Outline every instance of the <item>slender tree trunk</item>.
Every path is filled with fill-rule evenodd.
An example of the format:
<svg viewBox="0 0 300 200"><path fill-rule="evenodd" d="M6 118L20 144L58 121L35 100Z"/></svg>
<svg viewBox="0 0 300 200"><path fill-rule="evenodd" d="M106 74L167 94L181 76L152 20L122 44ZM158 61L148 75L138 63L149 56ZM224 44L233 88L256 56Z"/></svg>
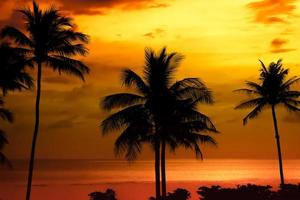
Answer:
<svg viewBox="0 0 300 200"><path fill-rule="evenodd" d="M160 142L159 137L157 132L154 134L156 134L155 143L155 175L156 191L156 200L161 200L160 183Z"/></svg>
<svg viewBox="0 0 300 200"><path fill-rule="evenodd" d="M162 200L165 200L166 198L166 176L165 161L166 163L165 156L165 149L166 147L165 140L162 140L161 153L161 174L162 190Z"/></svg>
<svg viewBox="0 0 300 200"><path fill-rule="evenodd" d="M35 117L35 125L33 135L31 151L29 166L28 178L27 187L26 200L30 200L30 196L31 192L32 181L34 166L35 152L37 137L39 129L39 110L40 104L41 86L41 75L42 71L41 67L41 63L38 63L37 74L37 91L36 98Z"/></svg>
<svg viewBox="0 0 300 200"><path fill-rule="evenodd" d="M278 154L279 166L280 174L281 186L284 186L284 180L283 167L282 160L281 149L279 133L278 129L276 116L275 107L276 106L272 105L272 112L274 127L275 131L275 135L277 147Z"/></svg>

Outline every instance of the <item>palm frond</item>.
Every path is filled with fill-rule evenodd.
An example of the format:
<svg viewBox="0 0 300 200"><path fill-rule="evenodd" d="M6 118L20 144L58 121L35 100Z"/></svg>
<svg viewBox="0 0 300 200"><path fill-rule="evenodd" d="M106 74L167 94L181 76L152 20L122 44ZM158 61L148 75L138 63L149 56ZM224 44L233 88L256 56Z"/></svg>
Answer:
<svg viewBox="0 0 300 200"><path fill-rule="evenodd" d="M24 46L34 47L33 46L33 44L31 40L21 31L14 27L8 26L7 26L2 29L0 34L1 38L9 38L13 40L19 45Z"/></svg>
<svg viewBox="0 0 300 200"><path fill-rule="evenodd" d="M262 86L254 82L250 81L246 81L246 85L248 86L255 91L258 91L256 92L261 93L262 89L263 90Z"/></svg>
<svg viewBox="0 0 300 200"><path fill-rule="evenodd" d="M0 108L0 118L4 119L2 120L7 120L9 122L13 122L13 118L14 120L13 116L12 111L11 113L8 109L2 108Z"/></svg>
<svg viewBox="0 0 300 200"><path fill-rule="evenodd" d="M102 132L104 135L114 130L119 130L123 127L137 120L144 119L145 119L145 110L143 105L142 104L138 104L126 108L118 112L111 115L101 122Z"/></svg>
<svg viewBox="0 0 300 200"><path fill-rule="evenodd" d="M141 125L131 125L125 129L116 140L115 143L115 155L119 156L125 153L125 158L130 161L134 160L138 157L136 156L141 152L142 146L142 142L141 138L144 136L142 135L147 133L147 127L141 127ZM142 132L145 131L146 131L146 132Z"/></svg>
<svg viewBox="0 0 300 200"><path fill-rule="evenodd" d="M130 106L135 104L142 103L145 99L145 98L139 95L127 93L117 93L119 94L115 94L107 96L104 98L101 104L102 104L102 108L106 110L110 110L114 108L121 108L126 106Z"/></svg>
<svg viewBox="0 0 300 200"><path fill-rule="evenodd" d="M139 92L144 95L147 95L149 91L148 87L141 77L138 75L133 71L129 69L125 69L124 71L123 69L121 80L122 78L123 85L127 86L125 87L130 87L134 86L138 91Z"/></svg>
<svg viewBox="0 0 300 200"><path fill-rule="evenodd" d="M286 90L290 88L291 85L296 83L300 81L300 77L297 77L295 76L291 78L282 84L281 88Z"/></svg>
<svg viewBox="0 0 300 200"><path fill-rule="evenodd" d="M250 95L254 94L258 94L260 93L256 90L246 88L242 88L240 89L234 90L234 92L239 92L244 93Z"/></svg>
<svg viewBox="0 0 300 200"><path fill-rule="evenodd" d="M244 109L254 107L259 105L265 101L264 98L260 97L259 98L255 98L250 100L248 100L239 104L239 105L234 108L236 109Z"/></svg>
<svg viewBox="0 0 300 200"><path fill-rule="evenodd" d="M299 112L300 110L300 108L296 107L295 104L293 105L292 106L291 102L284 102L283 104L285 108L287 108L288 111L295 112ZM297 106L299 103L300 102L297 102Z"/></svg>
<svg viewBox="0 0 300 200"><path fill-rule="evenodd" d="M48 56L47 61L46 61L48 66L52 68L54 71L58 71L59 73L63 72L65 73L74 75L82 79L83 80L85 80L84 77L85 74L89 73L89 68L82 62L68 57L62 56Z"/></svg>
<svg viewBox="0 0 300 200"><path fill-rule="evenodd" d="M243 119L243 124L246 125L249 119L252 119L256 117L261 113L263 109L266 105L266 103L262 103L258 105Z"/></svg>

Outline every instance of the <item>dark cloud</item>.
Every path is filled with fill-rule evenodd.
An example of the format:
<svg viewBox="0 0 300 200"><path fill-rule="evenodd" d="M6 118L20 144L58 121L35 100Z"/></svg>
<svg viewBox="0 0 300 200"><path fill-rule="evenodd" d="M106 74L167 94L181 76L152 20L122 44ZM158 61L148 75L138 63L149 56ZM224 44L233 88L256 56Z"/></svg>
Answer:
<svg viewBox="0 0 300 200"><path fill-rule="evenodd" d="M293 16L293 12L296 8L295 4L294 6L295 0L261 0L263 1L258 1L250 3L247 6L252 10L253 10L255 17L255 22L267 24L280 23L287 23L286 18L287 17Z"/></svg>
<svg viewBox="0 0 300 200"><path fill-rule="evenodd" d="M47 0L39 0L38 2L42 5L49 5L47 6L53 5L58 8L63 12L68 14L79 15L104 15L109 13L110 9L133 10L143 9L160 8L168 7L170 5L163 3L159 3L154 0L87 0L71 0L73 1L65 0L55 0L50 2ZM21 9L31 5L32 1L30 0L15 0L7 1L9 0L4 0L0 6L0 28L7 24L20 27L20 22L22 22L20 15L13 11L16 9Z"/></svg>
<svg viewBox="0 0 300 200"><path fill-rule="evenodd" d="M60 9L71 12L71 13L81 15L79 14L88 15L100 15L107 14L109 11L111 9L132 10L150 8L158 8L167 7L168 5L166 4L158 3L154 0L88 0L90 1L82 0L74 0L70 2L71 1L63 0L59 0L57 3L61 5Z"/></svg>
<svg viewBox="0 0 300 200"><path fill-rule="evenodd" d="M272 43L270 44L271 48L270 52L273 53L283 53L292 51L296 51L297 49L290 48L286 48L284 47L289 41L284 39L278 38L276 38L270 42Z"/></svg>

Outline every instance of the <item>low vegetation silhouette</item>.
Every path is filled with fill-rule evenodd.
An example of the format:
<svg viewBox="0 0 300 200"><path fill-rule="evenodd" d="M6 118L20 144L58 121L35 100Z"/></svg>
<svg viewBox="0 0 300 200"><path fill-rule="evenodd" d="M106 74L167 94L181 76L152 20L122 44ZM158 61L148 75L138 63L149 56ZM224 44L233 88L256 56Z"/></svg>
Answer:
<svg viewBox="0 0 300 200"><path fill-rule="evenodd" d="M167 200L189 200L191 197L191 195L189 191L185 189L179 188L177 189L172 192L168 192L168 193L165 198ZM156 198L152 197L150 197L149 200L156 200Z"/></svg>
<svg viewBox="0 0 300 200"><path fill-rule="evenodd" d="M90 200L117 200L115 191L111 189L108 189L104 192L98 192L100 191L94 192L89 194Z"/></svg>
<svg viewBox="0 0 300 200"><path fill-rule="evenodd" d="M197 192L200 196L200 200L242 200L296 200L300 199L300 184L296 185L289 184L281 185L280 189L276 191L272 190L272 187L267 185L267 186L256 185L252 184L246 185L239 185L235 188L223 188L220 186L200 187Z"/></svg>

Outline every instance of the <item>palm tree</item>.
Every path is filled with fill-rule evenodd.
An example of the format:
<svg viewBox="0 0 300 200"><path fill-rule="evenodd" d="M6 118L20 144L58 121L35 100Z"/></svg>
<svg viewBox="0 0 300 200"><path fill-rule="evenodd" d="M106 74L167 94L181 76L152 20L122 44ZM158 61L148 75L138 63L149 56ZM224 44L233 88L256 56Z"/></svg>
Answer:
<svg viewBox="0 0 300 200"><path fill-rule="evenodd" d="M289 111L300 111L300 109L297 107L300 103L298 99L300 96L300 92L292 90L291 87L293 84L300 80L300 78L294 77L286 80L288 73L288 69L283 68L281 59L276 62L272 62L267 68L262 61L260 61L261 65L259 83L248 81L246 82L247 88L240 89L236 90L236 91L245 93L254 97L249 100L243 102L235 108L239 109L255 107L243 120L244 125L247 123L248 119L253 119L257 117L266 107L271 107L277 147L278 154L280 175L281 185L284 186L284 176L283 171L281 150L279 134L276 115L276 110L277 106L282 105Z"/></svg>
<svg viewBox="0 0 300 200"><path fill-rule="evenodd" d="M115 151L117 155L126 152L125 157L130 160L135 159L142 148L142 144L146 142L151 144L155 152L155 169L156 191L156 199L160 199L161 195L160 190L160 155L161 153L162 184L162 197L165 198L165 143L167 142L175 149L180 143L188 148L193 148L197 153L201 152L198 144L209 138L195 133L200 130L200 126L197 122L201 120L201 130L204 130L203 126L209 123L206 116L196 111L196 106L198 102L211 102L210 92L204 86L199 79L193 78L185 79L171 85L174 72L183 57L177 53L166 54L166 48L163 48L157 56L152 49L146 49L145 54L145 60L144 74L143 78L131 70L127 69L123 71L122 81L124 86L135 88L136 93L122 93L106 96L102 103L102 107L107 110L124 108L105 119L102 123L103 134L115 130L119 130L124 128L122 132L115 142ZM172 129L172 135L168 134L176 122L183 124ZM191 122L195 122L193 126Z"/></svg>
<svg viewBox="0 0 300 200"><path fill-rule="evenodd" d="M8 26L3 29L0 36L9 38L14 41L15 45L24 52L25 52L28 60L26 61L34 63L37 67L37 88L35 112L35 124L32 143L29 167L28 183L27 186L26 200L30 200L30 196L34 164L35 150L39 126L39 111L40 103L42 70L44 67L48 67L62 74L62 72L74 75L84 80L84 74L89 73L89 68L80 61L73 58L72 57L76 55L86 55L88 51L83 44L88 42L88 36L82 33L75 31L75 26L70 18L62 16L60 12L56 8L52 7L42 11L34 0L33 3L33 9L28 8L17 11L22 14L25 20L25 33L13 27Z"/></svg>

